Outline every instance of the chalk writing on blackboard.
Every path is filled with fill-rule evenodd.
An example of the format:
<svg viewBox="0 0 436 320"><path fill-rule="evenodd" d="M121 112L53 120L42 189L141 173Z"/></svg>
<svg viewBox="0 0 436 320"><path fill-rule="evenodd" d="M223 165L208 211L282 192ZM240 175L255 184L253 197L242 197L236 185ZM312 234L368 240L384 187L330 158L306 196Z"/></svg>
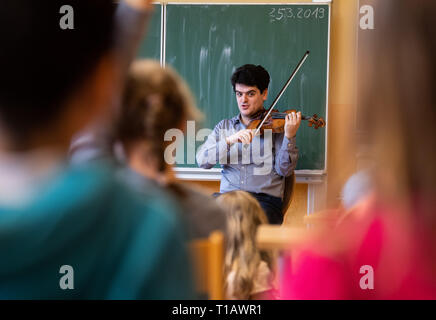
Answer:
<svg viewBox="0 0 436 320"><path fill-rule="evenodd" d="M270 18L270 22L276 22L281 21L285 22L289 19L324 19L326 16L326 10L323 8L303 8L300 7L296 8L270 8L268 14Z"/></svg>

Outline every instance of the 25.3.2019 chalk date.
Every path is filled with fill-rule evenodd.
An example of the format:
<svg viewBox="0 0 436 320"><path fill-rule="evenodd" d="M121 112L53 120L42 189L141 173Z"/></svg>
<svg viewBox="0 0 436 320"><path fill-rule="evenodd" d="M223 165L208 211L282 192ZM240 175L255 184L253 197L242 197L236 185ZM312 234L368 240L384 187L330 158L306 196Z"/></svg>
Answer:
<svg viewBox="0 0 436 320"><path fill-rule="evenodd" d="M323 19L326 15L326 9L317 7L318 8L302 8L300 7L296 8L292 8L289 7L285 8L271 8L269 12L270 22L281 21L285 21L288 19Z"/></svg>

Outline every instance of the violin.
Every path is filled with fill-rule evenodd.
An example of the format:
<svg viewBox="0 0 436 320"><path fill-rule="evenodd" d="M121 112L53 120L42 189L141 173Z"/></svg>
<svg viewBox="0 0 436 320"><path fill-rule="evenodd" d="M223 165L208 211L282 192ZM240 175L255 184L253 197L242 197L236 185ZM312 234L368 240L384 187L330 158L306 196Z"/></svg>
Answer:
<svg viewBox="0 0 436 320"><path fill-rule="evenodd" d="M246 129L252 129L256 130L254 135L256 136L260 131L263 135L263 131L266 129L271 129L275 133L280 133L284 132L285 119L288 114L294 112L298 112L295 110L287 110L284 112L278 112L274 107L285 91L299 70L306 60L310 53L308 50L304 55L291 75L277 96L274 100L270 108L267 110L262 119L256 119L251 121ZM302 115L301 120L308 120L308 125L316 129L325 127L326 123L324 119L314 114L312 117L309 117Z"/></svg>
<svg viewBox="0 0 436 320"><path fill-rule="evenodd" d="M290 109L292 110L287 110L283 112L279 112L278 110L272 110L269 117L266 119L260 128L261 135L265 129L270 129L274 133L280 133L284 132L284 127L287 115L293 112L297 113L296 109ZM300 120L304 120L308 121L308 126L316 129L325 127L326 123L324 119L315 114L311 117L302 115ZM259 124L262 122L262 119L258 119L256 120L252 120L247 127L247 129L254 129L252 130L258 129Z"/></svg>

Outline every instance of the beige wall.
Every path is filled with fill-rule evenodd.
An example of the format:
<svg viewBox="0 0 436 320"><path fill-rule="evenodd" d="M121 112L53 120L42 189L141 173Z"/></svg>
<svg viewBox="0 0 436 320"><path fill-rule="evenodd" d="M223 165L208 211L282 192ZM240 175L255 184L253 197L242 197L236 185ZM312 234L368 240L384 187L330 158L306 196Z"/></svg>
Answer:
<svg viewBox="0 0 436 320"><path fill-rule="evenodd" d="M354 125L355 93L356 37L358 22L358 0L332 0L330 58L328 123L327 180L327 206L333 207L338 205L338 196L342 186L350 174L355 170L356 162L354 156L354 151L344 137L350 137L350 128ZM307 213L307 185L297 184L292 204L286 215L285 222L294 225L302 225L302 217ZM174 0L170 2L209 3L294 3L313 2L309 0L287 1L282 0L268 1L224 0L206 1L194 0L186 1ZM212 192L219 191L219 182L192 182Z"/></svg>
<svg viewBox="0 0 436 320"><path fill-rule="evenodd" d="M338 205L338 196L341 189L346 180L356 167L355 151L351 140L355 122L356 94L356 72L358 13L358 0L334 0L332 4L331 31L331 36L329 89L328 140L328 149L327 162L328 160L327 196L328 206L332 207Z"/></svg>

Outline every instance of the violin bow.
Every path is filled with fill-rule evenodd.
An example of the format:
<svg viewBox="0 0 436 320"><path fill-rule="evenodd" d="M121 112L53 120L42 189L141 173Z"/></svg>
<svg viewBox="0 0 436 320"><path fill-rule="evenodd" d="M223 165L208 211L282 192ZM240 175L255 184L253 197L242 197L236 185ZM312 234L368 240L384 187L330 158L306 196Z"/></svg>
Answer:
<svg viewBox="0 0 436 320"><path fill-rule="evenodd" d="M270 114L274 107L277 103L291 82L297 73L308 57L311 51L307 51L302 58L293 72L290 77L285 84L273 102L267 113L263 119L257 127L254 136L256 136L257 135L260 129Z"/></svg>

